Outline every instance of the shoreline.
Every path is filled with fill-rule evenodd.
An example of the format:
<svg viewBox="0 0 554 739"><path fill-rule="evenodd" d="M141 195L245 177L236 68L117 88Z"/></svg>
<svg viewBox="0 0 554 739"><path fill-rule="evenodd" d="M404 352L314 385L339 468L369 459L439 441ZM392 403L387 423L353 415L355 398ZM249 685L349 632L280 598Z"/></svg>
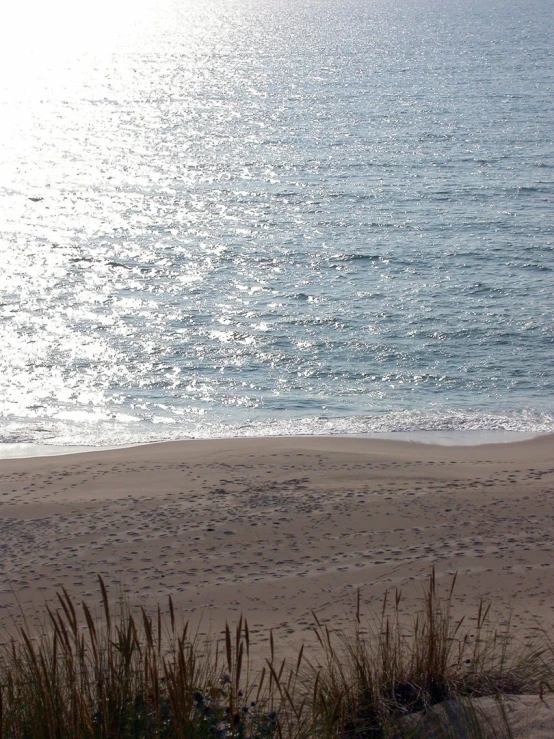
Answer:
<svg viewBox="0 0 554 739"><path fill-rule="evenodd" d="M295 648L311 635L312 611L335 628L347 627L359 588L365 613L379 608L385 591L400 589L406 601L417 605L431 568L435 569L440 587L447 587L455 572L459 573L453 602L458 614L474 616L480 598L493 601L494 612L503 620L513 608L514 626L525 631L554 626L554 559L551 533L554 522L554 433L522 441L474 446L443 446L396 440L350 437L275 437L167 442L60 456L0 459L0 620L17 622L24 617L31 619L63 587L80 600L98 601L97 574L102 576L114 600L122 588L131 604L166 608L169 594L183 617L215 631L242 615L248 618L253 640L264 641L271 627L280 643Z"/></svg>
<svg viewBox="0 0 554 739"><path fill-rule="evenodd" d="M36 444L27 442L15 443L0 443L0 461L6 459L29 459L39 457L62 456L93 452L110 451L161 444L178 443L193 441L217 442L231 439L235 440L299 438L349 438L373 440L402 441L431 445L448 446L480 446L486 444L503 444L540 438L554 432L540 432L475 429L477 430L426 430L387 432L376 432L372 434L322 434L242 436L187 438L176 440L162 440L127 443L113 446Z"/></svg>

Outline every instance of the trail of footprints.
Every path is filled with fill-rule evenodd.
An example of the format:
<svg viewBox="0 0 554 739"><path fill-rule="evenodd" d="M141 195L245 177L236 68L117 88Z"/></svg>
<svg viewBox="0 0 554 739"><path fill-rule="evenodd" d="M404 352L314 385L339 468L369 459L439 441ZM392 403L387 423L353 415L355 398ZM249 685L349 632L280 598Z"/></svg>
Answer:
<svg viewBox="0 0 554 739"><path fill-rule="evenodd" d="M114 572L132 598L148 595L154 602L169 593L181 594L184 607L210 606L218 588L228 589L228 607L237 611L260 604L282 613L291 578L300 592L312 588L314 606L325 606L351 594L352 589L381 580L402 587L435 566L452 573L457 570L472 576L487 569L481 560L499 562L507 579L532 570L552 573L553 554L551 532L554 528L553 491L554 469L501 470L468 482L453 463L389 462L352 464L343 483L324 495L311 481L311 470L323 467L331 475L344 476L344 469L324 455L291 453L285 466L251 456L243 466L214 462L207 464L75 464L39 474L22 472L0 475L0 610L13 610L13 590L24 602L26 592L40 591L50 596L62 585L86 598L96 597L95 575L100 574L112 582ZM543 505L544 515L535 519L521 511L525 498L502 497L502 491L525 486L526 479L542 485L533 498ZM114 474L131 482L129 489L106 501L102 490ZM464 492L479 490L483 494L478 507L466 498ZM155 489L163 469L171 482L162 490ZM290 632L289 618L278 623ZM42 515L32 514L38 500ZM218 484L207 480L217 471ZM493 462L479 462L481 471Z"/></svg>

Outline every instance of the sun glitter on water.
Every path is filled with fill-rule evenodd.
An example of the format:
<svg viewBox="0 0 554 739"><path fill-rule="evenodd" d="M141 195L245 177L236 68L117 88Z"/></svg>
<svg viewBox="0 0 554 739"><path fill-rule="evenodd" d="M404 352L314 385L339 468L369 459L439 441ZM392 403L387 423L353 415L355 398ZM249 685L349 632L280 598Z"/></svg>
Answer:
<svg viewBox="0 0 554 739"><path fill-rule="evenodd" d="M163 0L141 4L114 1L85 6L61 2L11 5L0 48L5 73L0 77L0 441L108 444L193 436L491 430L538 432L552 430L552 223L546 203L551 196L550 37L543 4L510 0L512 23L505 26L505 3L441 5L425 0L338 3L326 0Z"/></svg>

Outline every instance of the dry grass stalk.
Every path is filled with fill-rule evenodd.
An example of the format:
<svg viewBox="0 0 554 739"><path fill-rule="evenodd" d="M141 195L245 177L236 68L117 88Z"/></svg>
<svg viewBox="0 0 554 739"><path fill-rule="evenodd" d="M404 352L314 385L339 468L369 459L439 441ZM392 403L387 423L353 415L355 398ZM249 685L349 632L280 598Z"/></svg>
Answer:
<svg viewBox="0 0 554 739"><path fill-rule="evenodd" d="M488 607L481 603L472 629L451 616L453 582L444 599L439 596L433 571L420 612L405 620L400 593L385 597L379 615L367 625L362 623L360 593L357 597L353 630L348 634L335 633L314 614L319 653L308 660L304 647L292 661L278 659L273 632L269 636L269 657L260 672L253 672L249 626L242 617L233 632L226 624L222 651L217 640L200 641L185 625L178 627L173 601L169 598L167 621L158 606L154 619L142 608L137 616L123 603L111 608L107 588L99 577L102 607L99 617L83 602L78 609L65 589L59 594L57 609L46 609L46 619L37 637L26 625L0 644L0 739L109 739L113 737L199 739L356 739L426 736L432 721L433 737L455 736L461 723L468 738L493 736L473 707L473 696L551 691L554 656L551 640L540 646L518 648L509 631L493 628ZM429 717L419 721L405 721L415 714ZM455 715L456 726L447 722Z"/></svg>

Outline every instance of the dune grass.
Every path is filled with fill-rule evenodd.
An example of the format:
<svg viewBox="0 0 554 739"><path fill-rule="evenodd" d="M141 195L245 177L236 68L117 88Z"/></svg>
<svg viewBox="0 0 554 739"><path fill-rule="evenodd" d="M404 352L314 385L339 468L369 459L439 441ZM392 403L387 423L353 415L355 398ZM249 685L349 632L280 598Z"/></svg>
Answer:
<svg viewBox="0 0 554 739"><path fill-rule="evenodd" d="M241 618L235 628L227 627L219 639L201 639L185 625L180 626L170 598L168 615L132 609L123 601L112 607L103 580L99 578L102 607L97 615L84 601L78 605L64 589L58 596L57 608L47 608L39 632L26 626L0 632L0 739L89 739L165 737L184 739L355 739L511 736L502 708L502 696L550 691L553 684L554 649L549 639L519 642L508 628L495 629L488 608L481 603L472 626L452 617L452 588L443 596L438 595L435 574L431 573L421 610L405 615L399 592L385 599L378 613L368 620L362 619L359 594L351 630L340 633L314 616L315 647L303 649L295 656L280 659L270 632L265 660L252 654L248 622ZM499 701L497 726L479 716L472 699L490 695ZM432 706L445 707L439 715Z"/></svg>

